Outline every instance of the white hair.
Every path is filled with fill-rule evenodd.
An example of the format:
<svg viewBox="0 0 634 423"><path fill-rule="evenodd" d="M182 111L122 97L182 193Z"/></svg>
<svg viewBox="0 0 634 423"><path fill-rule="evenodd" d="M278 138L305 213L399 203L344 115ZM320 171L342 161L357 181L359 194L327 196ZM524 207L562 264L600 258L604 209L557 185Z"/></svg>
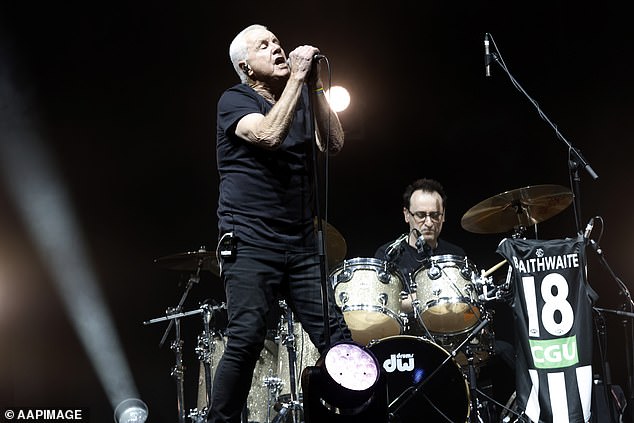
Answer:
<svg viewBox="0 0 634 423"><path fill-rule="evenodd" d="M237 34L231 43L229 49L229 54L232 64L242 83L247 83L247 74L239 67L239 62L246 60L248 56L248 48L246 40L246 34L254 30L268 30L268 28L259 24L254 24L247 27Z"/></svg>

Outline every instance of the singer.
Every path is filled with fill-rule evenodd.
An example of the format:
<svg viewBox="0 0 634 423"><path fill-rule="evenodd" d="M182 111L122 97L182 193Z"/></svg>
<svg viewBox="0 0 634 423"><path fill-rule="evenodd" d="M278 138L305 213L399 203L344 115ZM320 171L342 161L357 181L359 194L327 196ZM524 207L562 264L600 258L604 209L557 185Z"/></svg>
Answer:
<svg viewBox="0 0 634 423"><path fill-rule="evenodd" d="M217 105L217 163L219 175L218 233L224 244L234 245L221 258L221 276L226 292L228 320L226 349L216 368L209 422L239 423L246 403L256 362L263 347L267 330L267 322L280 297L284 298L320 353L330 344L352 338L341 313L331 297L329 324L331 341L324 339L325 328L321 298L320 267L314 227L314 197L310 163L313 142L322 152L337 153L343 147L344 135L339 119L326 102L316 56L320 51L316 47L305 45L295 48L287 57L277 37L263 25L251 25L240 32L231 43L229 50L230 59L241 82L223 93ZM310 103L314 111L316 126L313 132Z"/></svg>

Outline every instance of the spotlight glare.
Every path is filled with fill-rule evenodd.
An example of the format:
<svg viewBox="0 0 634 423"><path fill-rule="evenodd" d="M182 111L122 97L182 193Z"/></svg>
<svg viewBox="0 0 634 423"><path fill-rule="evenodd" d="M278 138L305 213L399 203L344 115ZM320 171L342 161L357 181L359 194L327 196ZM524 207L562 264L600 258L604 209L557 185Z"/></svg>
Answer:
<svg viewBox="0 0 634 423"><path fill-rule="evenodd" d="M114 412L114 419L115 423L143 423L146 421L148 414L148 407L142 400L134 398L128 398L121 402L116 408Z"/></svg>
<svg viewBox="0 0 634 423"><path fill-rule="evenodd" d="M342 343L334 346L327 352L324 363L328 373L334 380L343 387L351 390L360 391L368 389L374 385L378 376L378 370L375 359L365 350L353 344L346 344Z"/></svg>
<svg viewBox="0 0 634 423"><path fill-rule="evenodd" d="M326 91L326 97L331 107L335 112L339 112L345 110L349 106L350 102L350 95L348 91L343 87L339 86L333 86L330 90Z"/></svg>

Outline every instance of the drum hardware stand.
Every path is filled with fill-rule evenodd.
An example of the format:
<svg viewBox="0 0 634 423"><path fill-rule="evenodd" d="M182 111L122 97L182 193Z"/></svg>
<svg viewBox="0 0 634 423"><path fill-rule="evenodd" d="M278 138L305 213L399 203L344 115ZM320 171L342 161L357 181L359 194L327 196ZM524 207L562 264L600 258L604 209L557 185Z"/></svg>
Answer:
<svg viewBox="0 0 634 423"><path fill-rule="evenodd" d="M597 254L602 265L616 282L619 288L619 294L625 297L626 301L622 306L622 310L613 310L594 307L594 309L600 312L606 312L625 317L621 320L624 330L626 364L627 378L626 376L627 390L627 399L625 408L622 412L622 421L627 423L634 421L634 302L627 286L615 273L609 265L598 242L592 239L588 239L588 243Z"/></svg>
<svg viewBox="0 0 634 423"><path fill-rule="evenodd" d="M269 371L269 376L264 377L263 385L268 388L267 409L267 416L266 423L271 422L271 411L274 407L278 396L281 391L282 381L280 377L274 376L271 369Z"/></svg>
<svg viewBox="0 0 634 423"><path fill-rule="evenodd" d="M413 301L412 302L414 314L414 318L424 330L426 335L430 341L435 342L435 340L433 336L428 329L423 320L422 313L422 308L420 304L420 301L421 300L417 299Z"/></svg>
<svg viewBox="0 0 634 423"><path fill-rule="evenodd" d="M470 346L466 345L464 353L467 358L468 368L467 378L470 391L472 394L470 398L470 414L469 421L472 422L481 421L481 418L479 416L480 400L478 395L477 378L476 371L474 363L474 355L472 350Z"/></svg>
<svg viewBox="0 0 634 423"><path fill-rule="evenodd" d="M294 320L292 311L285 301L281 300L279 304L286 316L287 334L281 338L281 343L286 346L288 353L289 379L290 383L290 397L288 402L284 402L280 404L281 407L277 415L271 423L278 423L284 421L289 410L291 411L292 419L293 423L299 423L302 419L303 411L303 407L299 399L296 375L296 366L297 362L296 343L294 328Z"/></svg>
<svg viewBox="0 0 634 423"><path fill-rule="evenodd" d="M205 387L204 392L204 402L200 397L199 393L197 408L191 409L188 417L195 423L205 423L211 406L211 399L213 384L211 369L213 364L212 358L216 348L216 342L213 338L214 332L210 327L211 320L215 312L226 307L225 303L222 303L218 306L213 306L205 303L200 306L203 317L203 330L202 334L198 336L197 345L194 350L199 361L203 372L204 383Z"/></svg>
<svg viewBox="0 0 634 423"><path fill-rule="evenodd" d="M501 407L505 407L503 405L496 401L480 389L477 382L477 372L475 364L474 365L475 356L471 346L467 345L464 349L464 353L467 358L467 373L466 371L467 380L471 394L470 399L470 413L469 422L473 423L480 422L489 422L491 418L493 418L491 414L486 414L486 419L482 419L481 411L482 409L492 414L493 411L487 408L486 403L490 401ZM481 401L481 397L484 397L485 401ZM509 412L513 412L512 410L508 410Z"/></svg>
<svg viewBox="0 0 634 423"><path fill-rule="evenodd" d="M175 308L168 308L166 316L153 319L143 322L144 326L169 320L171 324L174 321L175 331L175 339L171 342L170 347L175 352L175 364L172 368L170 374L175 379L177 388L177 408L179 423L185 423L184 394L184 377L185 367L183 364L183 357L182 352L183 342L181 338L181 332L180 319L191 315L203 313L205 311L201 308L187 312L181 312L177 313ZM216 309L220 307L214 307L211 309Z"/></svg>
<svg viewBox="0 0 634 423"><path fill-rule="evenodd" d="M178 304L175 308L168 308L166 314L169 319L169 323L159 345L159 348L163 346L173 325L176 327L175 332L175 338L170 347L174 351L176 358L176 363L171 372L171 376L175 377L177 388L177 403L178 419L179 423L185 423L184 394L184 369L182 355L182 351L183 341L181 340L180 325L180 317L185 314L181 313L182 308L189 292L195 283L200 282L200 273L204 259L200 257L197 264L196 272L189 277L185 290ZM202 311L197 309L196 314Z"/></svg>
<svg viewBox="0 0 634 423"><path fill-rule="evenodd" d="M399 410L409 401L413 398L415 394L423 388L426 383L430 380L453 358L455 358L456 354L474 337L489 324L489 320L485 317L480 323L447 357L425 378L413 386L411 386L406 389L388 405L388 421L396 421Z"/></svg>
<svg viewBox="0 0 634 423"><path fill-rule="evenodd" d="M170 375L175 379L177 387L177 408L179 423L185 423L184 394L184 372L185 368L183 364L182 350L183 344L181 337L180 322L180 318L194 314L198 314L202 312L202 310L195 310L188 312L183 312L177 313L175 308L168 308L167 313L166 311L167 316L154 319L144 322L144 325L147 325L168 320L171 322L169 323L175 322L175 337L170 346L170 348L175 352L175 365L172 367Z"/></svg>

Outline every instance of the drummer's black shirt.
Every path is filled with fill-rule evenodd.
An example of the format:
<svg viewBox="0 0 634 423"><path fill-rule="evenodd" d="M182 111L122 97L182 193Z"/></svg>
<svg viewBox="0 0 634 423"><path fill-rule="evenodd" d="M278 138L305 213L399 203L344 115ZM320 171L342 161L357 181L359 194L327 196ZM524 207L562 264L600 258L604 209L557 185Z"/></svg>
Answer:
<svg viewBox="0 0 634 423"><path fill-rule="evenodd" d="M401 242L390 258L386 257L386 249L395 241L391 241L379 247L375 254L375 258L387 261L394 264L400 272L404 280L411 286L411 282L413 278L414 273L423 265L423 261L430 256L449 255L464 257L466 256L465 250L456 245L442 239L438 239L438 243L437 248L433 249L427 248L420 252L405 241Z"/></svg>

